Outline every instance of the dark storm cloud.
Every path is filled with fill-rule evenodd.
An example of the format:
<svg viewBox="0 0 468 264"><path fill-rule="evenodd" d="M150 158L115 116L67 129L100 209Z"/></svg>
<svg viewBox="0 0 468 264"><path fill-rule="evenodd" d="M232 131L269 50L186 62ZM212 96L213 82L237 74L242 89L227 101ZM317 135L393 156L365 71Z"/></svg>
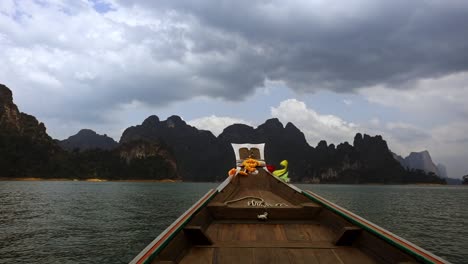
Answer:
<svg viewBox="0 0 468 264"><path fill-rule="evenodd" d="M350 93L362 87L385 84L394 88L407 89L412 81L427 77L435 77L468 70L468 12L468 1L235 1L122 1L110 5L103 14L96 13L93 4L84 2L77 7L65 1L61 4L49 3L21 2L5 9L0 17L0 47L5 51L0 57L5 63L0 77L13 88L34 87L40 93L47 90L50 94L50 100L56 102L57 108L38 106L35 112L50 116L62 115L67 116L81 115L98 120L84 109L111 109L135 100L152 105L161 106L199 96L222 98L228 100L241 100L252 94L255 88L264 86L266 80L284 81L288 87L303 92L312 92L323 89ZM70 109L57 112L58 108ZM25 14L19 18L14 14Z"/></svg>
<svg viewBox="0 0 468 264"><path fill-rule="evenodd" d="M311 91L324 88L339 91L346 91L377 84L390 84L395 87L402 83L429 76L433 77L468 70L468 42L464 39L468 34L468 1L349 1L337 3L333 1L326 1L319 3L312 1L172 1L122 1L122 4L132 4L160 10L172 11L196 21L204 31L217 31L225 35L225 41L220 42L209 34L201 34L196 30L188 33L195 46L192 52L220 51L221 57L224 52L246 53L245 49L258 49L257 56L241 57L236 63L246 71L236 71L222 75L214 74L231 87L233 80L243 79L247 71L260 75L236 86L240 89L252 89L255 85L259 85L258 80L269 79L286 81L293 89ZM234 46L238 38L246 43L243 47ZM213 68L205 68L203 73L208 75Z"/></svg>

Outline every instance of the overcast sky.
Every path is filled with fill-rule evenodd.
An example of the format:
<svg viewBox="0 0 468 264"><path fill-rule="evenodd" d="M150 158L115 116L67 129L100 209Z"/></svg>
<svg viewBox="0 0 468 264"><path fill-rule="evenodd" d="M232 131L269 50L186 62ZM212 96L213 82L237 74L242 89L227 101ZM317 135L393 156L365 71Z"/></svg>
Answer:
<svg viewBox="0 0 468 264"><path fill-rule="evenodd" d="M376 0L233 1L69 0L0 0L0 82L13 89L15 101L22 111L33 115L46 124L49 134L55 138L64 139L83 128L90 128L102 134L106 133L118 140L125 127L140 124L148 115L157 114L162 120L175 113L193 125L219 134L225 126L238 122L257 126L269 118L278 117L283 123L292 122L304 132L310 145L316 146L320 138L334 144L352 140L356 132L383 135L394 152L406 156L412 151L430 150L434 162L446 164L450 178L468 174L468 54L468 1Z"/></svg>

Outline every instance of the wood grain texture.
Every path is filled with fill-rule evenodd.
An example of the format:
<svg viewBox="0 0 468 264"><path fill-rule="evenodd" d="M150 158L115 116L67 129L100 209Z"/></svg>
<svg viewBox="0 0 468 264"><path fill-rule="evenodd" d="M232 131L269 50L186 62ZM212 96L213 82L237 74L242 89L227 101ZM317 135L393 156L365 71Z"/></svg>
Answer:
<svg viewBox="0 0 468 264"><path fill-rule="evenodd" d="M250 248L219 248L215 249L215 257L216 257L213 262L213 263L222 264L243 263L247 264L251 264L255 263L254 258L254 249Z"/></svg>
<svg viewBox="0 0 468 264"><path fill-rule="evenodd" d="M214 249L212 248L205 248L193 247L188 253L179 263L182 264L203 264L212 263L213 261L213 255Z"/></svg>

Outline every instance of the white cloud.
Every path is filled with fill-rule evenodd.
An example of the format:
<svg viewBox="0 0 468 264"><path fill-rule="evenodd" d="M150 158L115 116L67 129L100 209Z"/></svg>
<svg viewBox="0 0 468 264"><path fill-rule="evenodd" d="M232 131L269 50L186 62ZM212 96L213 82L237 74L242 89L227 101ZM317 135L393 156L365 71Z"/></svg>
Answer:
<svg viewBox="0 0 468 264"><path fill-rule="evenodd" d="M229 117L220 117L213 115L206 117L199 118L190 121L187 123L198 128L199 129L208 130L212 132L215 136L217 136L222 133L223 129L233 124L244 124L252 126L250 122L241 119Z"/></svg>
<svg viewBox="0 0 468 264"><path fill-rule="evenodd" d="M359 126L353 123L346 121L335 115L324 115L319 113L314 110L307 107L305 103L294 99L288 99L281 102L279 106L271 108L271 115L277 118L284 123L291 122L297 126L305 135L310 145L314 146L321 140L325 139L329 143L341 143L345 141L352 142L355 133L359 132Z"/></svg>
<svg viewBox="0 0 468 264"><path fill-rule="evenodd" d="M372 118L370 121L369 119L369 124L372 126L379 126L381 123L380 119L375 117L376 118Z"/></svg>
<svg viewBox="0 0 468 264"><path fill-rule="evenodd" d="M468 105L466 101L466 96L468 93L468 71L447 75L436 78L430 78L420 79L412 82L406 83L404 89L395 89L387 85L380 85L363 88L358 92L373 103L399 109L399 110L424 115L428 118L432 116L436 117L442 114L448 115L452 118L460 117L465 118L468 116Z"/></svg>
<svg viewBox="0 0 468 264"><path fill-rule="evenodd" d="M4 13L8 15L13 15L14 13L15 8L15 4L13 0L4 0L0 1L0 12Z"/></svg>
<svg viewBox="0 0 468 264"><path fill-rule="evenodd" d="M468 129L468 125L466 121L468 117L468 105L466 101L468 90L468 71L431 78L425 78L406 83L403 88L395 89L386 85L380 85L361 89L359 93L370 102L402 113L402 117L409 117L415 121L410 124L406 122L388 122L383 126L371 126L372 130L382 134L387 140L391 149L399 154L406 155L412 151L429 150L435 162L440 162L448 166L449 177L459 177L467 173L468 169L466 162L468 155L468 138L465 133Z"/></svg>

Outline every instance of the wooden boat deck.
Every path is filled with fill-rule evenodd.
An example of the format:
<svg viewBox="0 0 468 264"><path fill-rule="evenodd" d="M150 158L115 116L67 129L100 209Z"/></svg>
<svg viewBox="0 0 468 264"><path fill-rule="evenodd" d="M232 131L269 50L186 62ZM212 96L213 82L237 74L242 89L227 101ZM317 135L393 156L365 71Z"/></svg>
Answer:
<svg viewBox="0 0 468 264"><path fill-rule="evenodd" d="M303 223L303 221L291 221L287 223L271 223L266 224L250 223L239 223L215 222L208 227L207 233L213 240L213 245L193 247L181 261L180 264L191 263L245 263L249 264L272 263L283 263L287 264L306 263L378 263L355 247L338 247L331 243L334 237L333 231L317 223Z"/></svg>
<svg viewBox="0 0 468 264"><path fill-rule="evenodd" d="M226 264L236 263L255 264L275 263L282 264L300 264L304 263L313 264L321 264L352 263L359 264L378 263L373 260L358 250L353 248L326 249L282 248L237 248L233 247L225 248L206 248L194 247L180 263L183 264L213 263Z"/></svg>

